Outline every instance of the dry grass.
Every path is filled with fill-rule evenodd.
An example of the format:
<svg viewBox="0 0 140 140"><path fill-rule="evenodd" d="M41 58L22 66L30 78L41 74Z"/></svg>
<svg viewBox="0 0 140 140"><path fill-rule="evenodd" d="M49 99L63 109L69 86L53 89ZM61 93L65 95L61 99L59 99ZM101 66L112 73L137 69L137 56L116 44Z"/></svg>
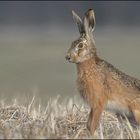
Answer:
<svg viewBox="0 0 140 140"><path fill-rule="evenodd" d="M75 99L70 99L65 102L63 102L59 103L59 97L56 97L58 98L49 101L47 106L48 107L44 108L40 105L37 107L34 106L34 97L32 100L28 105L20 105L16 102L11 105L8 106L1 102L0 109L0 137L1 139L16 138L21 139L19 138L30 139L47 138L51 139L57 138L55 139L64 138L80 139L83 138L92 138L86 128L87 118L88 118L89 108L84 104L78 104L73 100ZM140 138L140 131L138 128L134 128L132 127L127 119L121 123L118 120L116 116L108 112L104 112L102 115L100 123L97 130L95 134L95 138L103 139L110 138L115 138L122 139L127 138L131 139Z"/></svg>

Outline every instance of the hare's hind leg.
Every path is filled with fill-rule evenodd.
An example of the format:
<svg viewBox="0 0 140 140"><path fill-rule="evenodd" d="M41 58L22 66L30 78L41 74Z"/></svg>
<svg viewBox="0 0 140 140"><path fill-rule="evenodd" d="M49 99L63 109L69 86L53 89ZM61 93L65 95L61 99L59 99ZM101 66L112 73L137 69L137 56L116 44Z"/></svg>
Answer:
<svg viewBox="0 0 140 140"><path fill-rule="evenodd" d="M140 127L140 98L136 98L134 101L133 99L130 105L130 109L136 121L139 125Z"/></svg>
<svg viewBox="0 0 140 140"><path fill-rule="evenodd" d="M135 128L139 125L138 124L132 112L132 115L128 116L122 114L116 113L116 115L118 119L118 120L122 125L122 122L126 120L126 116L128 120L132 127Z"/></svg>
<svg viewBox="0 0 140 140"><path fill-rule="evenodd" d="M132 111L135 119L138 124L140 125L140 110L136 109L133 109Z"/></svg>

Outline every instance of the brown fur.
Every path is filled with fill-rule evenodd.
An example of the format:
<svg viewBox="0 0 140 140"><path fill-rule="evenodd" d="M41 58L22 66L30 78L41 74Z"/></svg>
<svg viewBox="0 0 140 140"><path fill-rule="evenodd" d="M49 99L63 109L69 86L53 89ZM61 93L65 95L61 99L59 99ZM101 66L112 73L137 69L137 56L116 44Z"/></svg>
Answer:
<svg viewBox="0 0 140 140"><path fill-rule="evenodd" d="M103 60L98 60L93 58L92 58L82 63L77 64L78 76L77 82L79 91L82 96L89 104L91 108L91 112L89 117L88 126L89 129L93 134L96 128L100 117L103 110L106 106L108 102L109 101L116 102L114 103L121 105L118 107L121 107L127 110L126 115L130 116L134 115L135 118L138 123L140 123L140 85L140 81L125 74L116 69L111 65L105 61ZM124 113L122 112L117 112L120 113Z"/></svg>
<svg viewBox="0 0 140 140"><path fill-rule="evenodd" d="M66 58L70 61L76 63L77 67L77 72L78 76L77 81L78 89L81 95L87 102L90 106L91 108L91 112L90 112L87 126L91 133L93 135L95 131L99 122L101 114L103 111L103 109L108 108L114 111L118 114L124 114L131 118L131 117L135 119L137 123L139 123L140 125L140 80L137 79L125 74L117 69L112 65L105 61L101 59L97 56L95 45L91 35L86 31L85 30L85 34L87 33L87 35L82 34L78 40L74 42L71 48L69 49L68 54ZM89 20L92 19L90 23L91 24L94 20L95 22L95 16L92 16L92 12L91 9L87 15L91 14L90 15L90 19ZM80 41L81 42L83 41L84 48L82 49L77 47ZM84 28L81 24L79 28L81 28L81 26L84 32ZM87 26L86 22L84 26ZM82 53L81 55L78 53ZM88 17L86 17L87 19L88 20ZM77 19L77 14L76 17ZM79 16L78 19L79 21Z"/></svg>

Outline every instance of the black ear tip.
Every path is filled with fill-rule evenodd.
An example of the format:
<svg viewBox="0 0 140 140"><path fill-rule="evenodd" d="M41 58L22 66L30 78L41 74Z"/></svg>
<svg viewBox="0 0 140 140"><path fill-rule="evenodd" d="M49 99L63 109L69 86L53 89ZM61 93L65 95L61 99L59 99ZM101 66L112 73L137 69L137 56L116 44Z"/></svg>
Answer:
<svg viewBox="0 0 140 140"><path fill-rule="evenodd" d="M89 9L88 11L91 12L89 11L93 11L93 9Z"/></svg>
<svg viewBox="0 0 140 140"><path fill-rule="evenodd" d="M86 16L90 16L89 15L94 13L94 10L92 9L88 9L88 10L85 14Z"/></svg>

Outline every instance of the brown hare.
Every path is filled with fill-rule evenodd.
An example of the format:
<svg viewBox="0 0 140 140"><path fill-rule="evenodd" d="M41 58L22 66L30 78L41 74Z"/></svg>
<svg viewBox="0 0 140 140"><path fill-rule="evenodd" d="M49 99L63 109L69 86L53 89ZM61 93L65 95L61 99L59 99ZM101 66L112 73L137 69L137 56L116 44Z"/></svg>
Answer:
<svg viewBox="0 0 140 140"><path fill-rule="evenodd" d="M101 114L105 108L109 109L113 111L118 114L124 114L129 117L133 118L139 125L140 123L140 80L137 79L125 74L104 60L100 59L97 54L95 46L95 44L92 33L94 31L95 27L95 17L94 12L91 8L85 13L85 18L84 16L83 21L73 10L72 12L74 20L77 24L80 33L80 37L72 43L72 44L66 55L66 59L70 62L76 63L78 76L77 81L78 89L82 97L86 100L89 105L91 109L88 120L87 127L91 133L93 135L97 127Z"/></svg>

